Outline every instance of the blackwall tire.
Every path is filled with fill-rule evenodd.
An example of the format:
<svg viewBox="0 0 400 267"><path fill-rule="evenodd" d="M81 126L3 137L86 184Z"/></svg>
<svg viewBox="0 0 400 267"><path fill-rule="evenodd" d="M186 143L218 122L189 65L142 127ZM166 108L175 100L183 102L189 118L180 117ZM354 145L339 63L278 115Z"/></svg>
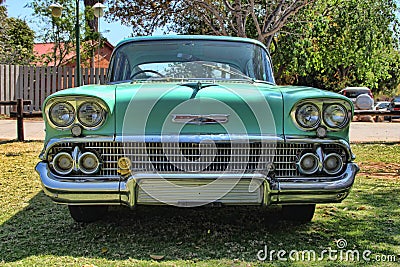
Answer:
<svg viewBox="0 0 400 267"><path fill-rule="evenodd" d="M103 218L107 212L108 208L108 206L96 205L68 205L69 211L72 218L77 222L89 223L92 222L99 220Z"/></svg>
<svg viewBox="0 0 400 267"><path fill-rule="evenodd" d="M286 205L282 206L282 215L284 220L292 221L297 222L303 223L310 222L314 216L316 204L308 204L306 205Z"/></svg>

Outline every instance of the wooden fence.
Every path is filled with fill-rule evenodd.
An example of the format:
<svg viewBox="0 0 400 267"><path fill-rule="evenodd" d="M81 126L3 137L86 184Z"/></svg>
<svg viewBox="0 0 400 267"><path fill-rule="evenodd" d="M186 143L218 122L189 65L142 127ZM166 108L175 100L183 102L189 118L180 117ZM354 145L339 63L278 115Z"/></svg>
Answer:
<svg viewBox="0 0 400 267"><path fill-rule="evenodd" d="M24 107L24 111L32 112L33 111L41 111L41 107L44 100L47 96L57 91L74 87L75 83L75 68L67 67L43 67L29 66L7 65L0 65L0 101L12 101L21 98L32 101L32 105ZM82 68L82 84L95 84L97 83L104 84L106 76L107 69L87 68ZM10 114L10 111L14 111L15 107L0 107L0 114Z"/></svg>

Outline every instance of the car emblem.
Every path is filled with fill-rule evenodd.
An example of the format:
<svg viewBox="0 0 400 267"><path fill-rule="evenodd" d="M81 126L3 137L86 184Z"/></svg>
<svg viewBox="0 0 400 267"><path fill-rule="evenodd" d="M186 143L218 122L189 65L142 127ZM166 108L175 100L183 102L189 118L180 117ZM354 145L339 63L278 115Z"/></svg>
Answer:
<svg viewBox="0 0 400 267"><path fill-rule="evenodd" d="M182 114L176 114L172 115L172 121L177 123L192 124L200 125L205 124L213 124L224 123L228 122L228 119L229 115L225 114L216 114L202 115Z"/></svg>

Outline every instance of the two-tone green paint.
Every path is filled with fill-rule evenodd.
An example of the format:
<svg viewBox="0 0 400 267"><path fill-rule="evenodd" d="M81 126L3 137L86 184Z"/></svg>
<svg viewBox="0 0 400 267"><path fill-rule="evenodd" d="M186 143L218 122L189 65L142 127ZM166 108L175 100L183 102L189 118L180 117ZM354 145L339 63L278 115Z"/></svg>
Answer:
<svg viewBox="0 0 400 267"><path fill-rule="evenodd" d="M202 89L191 99L193 89L180 83L174 82L147 82L125 83L113 85L94 85L64 90L54 94L45 101L44 106L51 97L84 96L99 98L104 101L108 107L106 122L97 130L84 130L82 135L98 135L103 136L153 134L220 134L225 133L257 135L263 134L280 136L289 135L315 137L316 131L305 131L298 128L292 120L291 111L299 100L310 99L311 103L315 99L335 99L351 103L348 99L338 94L308 87L278 86L260 83L239 82L231 83L224 81ZM180 125L172 121L172 114L229 114L229 120L226 124ZM51 127L46 122L46 141L52 138L71 137L70 130L58 130ZM348 140L348 127L340 131L329 132L326 138L343 139Z"/></svg>

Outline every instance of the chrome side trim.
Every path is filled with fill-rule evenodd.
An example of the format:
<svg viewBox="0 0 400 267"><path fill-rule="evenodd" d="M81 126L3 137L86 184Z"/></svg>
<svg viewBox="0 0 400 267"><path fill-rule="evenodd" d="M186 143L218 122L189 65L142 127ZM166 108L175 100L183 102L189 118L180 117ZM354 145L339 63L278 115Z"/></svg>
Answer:
<svg viewBox="0 0 400 267"><path fill-rule="evenodd" d="M284 142L284 136L266 135L255 135L233 134L210 134L198 135L192 134L194 135L150 135L142 136L144 135L136 136L132 135L128 136L124 136L118 135L115 139L116 142L184 142L196 143L209 141L228 142L236 142L240 143L251 142Z"/></svg>

